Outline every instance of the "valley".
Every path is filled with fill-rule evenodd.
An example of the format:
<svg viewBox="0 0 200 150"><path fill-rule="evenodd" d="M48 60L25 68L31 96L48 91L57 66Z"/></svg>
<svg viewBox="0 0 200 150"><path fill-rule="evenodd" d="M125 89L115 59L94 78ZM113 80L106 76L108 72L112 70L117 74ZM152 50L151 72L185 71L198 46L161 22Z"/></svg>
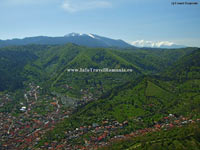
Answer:
<svg viewBox="0 0 200 150"><path fill-rule="evenodd" d="M200 66L199 62L200 58L200 52L199 48L164 49L124 48L96 48L81 46L69 43L65 45L36 45L12 46L0 48L0 125L0 149L17 149L15 150L28 149L91 149L121 149L138 149L146 147L151 147L152 144L166 141L166 138L155 139L155 135L164 132L171 134L171 131L180 132L185 129L193 129L198 130L200 114ZM67 71L70 69L79 69L82 68L93 68L100 70L105 68L112 69L131 69L130 72L86 72ZM195 141L195 147L199 149L199 141L194 139L199 138L192 133L192 139L189 141ZM146 142L142 142L143 135ZM130 140L130 144L123 144ZM135 138L137 142L133 142Z"/></svg>

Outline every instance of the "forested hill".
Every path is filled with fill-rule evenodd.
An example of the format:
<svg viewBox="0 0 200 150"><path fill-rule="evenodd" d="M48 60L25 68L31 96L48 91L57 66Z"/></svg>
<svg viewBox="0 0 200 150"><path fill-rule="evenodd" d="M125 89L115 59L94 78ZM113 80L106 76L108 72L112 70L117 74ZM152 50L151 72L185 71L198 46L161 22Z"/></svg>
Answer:
<svg viewBox="0 0 200 150"><path fill-rule="evenodd" d="M48 46L32 45L27 45L29 46L17 47L11 47L1 48L0 51L0 91L8 90L13 91L20 88L23 88L23 81L25 81L25 76L24 78L23 73L25 70L26 65L27 65L38 59L38 55L37 54L38 52L48 48Z"/></svg>
<svg viewBox="0 0 200 150"><path fill-rule="evenodd" d="M167 76L171 76L170 77L175 79L175 78L180 80L195 79L199 79L200 77L200 49L194 51L188 55L185 56L178 61L177 61L173 67L169 69L165 72Z"/></svg>
<svg viewBox="0 0 200 150"><path fill-rule="evenodd" d="M105 89L106 91L117 85L122 84L139 76L145 74L153 74L158 73L174 63L181 57L190 53L197 48L189 48L169 50L156 49L156 50L129 49L125 50L120 50L101 48L90 48L79 46L72 44L68 44L64 46L52 46L34 45L20 46L1 48L0 51L0 70L1 74L0 79L1 83L0 88L1 91L6 90L14 90L22 87L26 82L33 81L42 84L46 84L59 89L65 83L76 87L75 90L66 92L72 95L79 95L78 91L80 87L87 88L90 86L101 86L101 84L105 85ZM120 74L114 73L113 74L103 73L98 74L92 73L86 73L79 75L79 73L67 73L67 69L75 69L79 68L93 68L100 69L104 68L117 69L115 68L133 69L133 72Z"/></svg>

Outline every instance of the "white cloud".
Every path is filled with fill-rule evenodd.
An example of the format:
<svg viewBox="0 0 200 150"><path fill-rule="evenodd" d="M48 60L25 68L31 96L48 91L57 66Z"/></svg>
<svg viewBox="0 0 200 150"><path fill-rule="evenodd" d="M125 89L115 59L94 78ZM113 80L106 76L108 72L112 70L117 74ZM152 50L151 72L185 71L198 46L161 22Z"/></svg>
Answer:
<svg viewBox="0 0 200 150"><path fill-rule="evenodd" d="M158 47L167 46L171 46L175 44L175 43L167 41L155 41L157 42L152 41L138 40L136 41L131 42L132 45L139 47Z"/></svg>
<svg viewBox="0 0 200 150"><path fill-rule="evenodd" d="M99 8L108 8L112 6L113 5L109 2L104 0L83 0L85 1L81 0L67 0L62 4L62 8L71 13L77 12L80 11L89 10Z"/></svg>

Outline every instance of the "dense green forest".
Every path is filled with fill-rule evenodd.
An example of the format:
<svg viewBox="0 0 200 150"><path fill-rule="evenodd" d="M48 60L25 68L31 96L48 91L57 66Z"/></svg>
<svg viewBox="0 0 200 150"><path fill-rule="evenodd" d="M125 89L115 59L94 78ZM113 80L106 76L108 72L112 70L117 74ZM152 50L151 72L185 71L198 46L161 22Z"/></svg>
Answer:
<svg viewBox="0 0 200 150"><path fill-rule="evenodd" d="M64 46L52 46L32 45L13 47L0 48L0 70L1 74L0 79L1 83L0 88L1 91L8 90L15 90L26 85L25 82L33 81L42 84L47 84L46 86L56 89L60 92L65 88L62 87L65 83L75 88L70 91L62 91L65 93L75 96L80 96L80 92L76 92L82 88L96 87L94 88L102 87L106 91L111 89L116 86L121 85L127 82L135 79L141 75L158 73L164 70L175 62L181 57L190 53L198 48L170 49L172 50L162 49L151 50L135 49L126 49L118 50L120 49L91 48L83 47L72 44L68 44ZM118 73L81 73L73 73L67 72L67 69L79 69L82 68L89 68L99 69L108 68L113 69L118 68L133 69L133 72L120 74Z"/></svg>

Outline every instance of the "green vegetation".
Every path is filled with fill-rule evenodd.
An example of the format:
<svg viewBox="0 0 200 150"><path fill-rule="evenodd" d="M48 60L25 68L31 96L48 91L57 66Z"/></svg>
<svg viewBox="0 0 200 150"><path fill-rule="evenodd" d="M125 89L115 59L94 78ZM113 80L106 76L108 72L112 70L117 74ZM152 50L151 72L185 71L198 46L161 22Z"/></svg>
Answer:
<svg viewBox="0 0 200 150"><path fill-rule="evenodd" d="M70 117L65 119L56 125L54 129L47 132L39 142L38 147L42 146L45 142L60 141L66 137L66 131L73 130L82 126L88 126L94 124L102 125L104 120L117 121L120 123L129 122L126 126L110 133L109 138L119 135L128 134L137 130L152 127L157 123L161 121L163 117L173 114L177 116L186 116L193 119L200 117L200 50L197 48L189 48L169 50L163 49L149 50L151 49L121 49L91 48L83 47L72 44L68 44L63 46L48 46L32 45L16 47L0 48L0 92L14 92L14 101L8 102L6 106L0 108L0 112L10 112L14 110L19 110L18 101L23 100L24 98L23 92L31 82L35 83L43 88L43 95L62 95L59 97L73 97L72 101L77 99L81 100L88 96L92 97L91 101L78 106ZM162 131L149 134L144 137L139 137L135 140L123 141L112 145L111 149L122 149L126 148L135 149L160 149L161 146L169 149L180 149L194 145L194 149L199 147L199 139L195 132L199 132L199 126L189 126L180 129L178 128L168 131ZM122 73L69 72L68 69L79 69L82 68L88 68L101 69L105 68L116 69L122 68L127 69L132 69L134 72ZM54 109L53 106L47 105L48 101L39 101L33 111L41 115L45 115L49 111ZM75 145L82 142L94 134L90 132L84 135L70 141L68 141ZM186 136L186 132L190 133Z"/></svg>
<svg viewBox="0 0 200 150"><path fill-rule="evenodd" d="M149 133L145 135L136 137L134 138L130 138L127 140L123 140L113 143L109 146L102 148L102 150L151 150L163 150L161 149L170 150L186 150L190 149L191 150L196 150L200 149L200 136L199 138L200 132L200 124L198 123L199 124L194 124L190 125L180 128L181 127L174 128L170 130L162 130L158 132Z"/></svg>
<svg viewBox="0 0 200 150"><path fill-rule="evenodd" d="M153 126L155 121L159 122L161 118L170 114L175 114L178 116L189 116L193 118L198 118L200 113L199 107L200 103L199 98L200 98L199 89L193 90L190 94L186 94L186 88L182 94L181 89L182 88L176 87L176 91L171 90L171 91L164 89L160 83L167 82L165 81L151 80L146 78L137 83L130 83L121 88L112 90L109 95L105 98L97 101L92 102L83 107L78 109L76 113L69 118L62 122L53 130L54 134L50 134L53 136L46 136L46 140L49 141L49 138L58 140L59 135L63 135L65 129L71 130L81 126L90 125L95 122L96 123L101 124L103 120L107 119L110 120L116 120L122 123L127 120L129 123L127 127L119 132L122 134L126 134L134 131L140 129ZM180 83L180 87L184 86L185 83L181 84ZM141 120L138 119L141 118Z"/></svg>
<svg viewBox="0 0 200 150"><path fill-rule="evenodd" d="M200 77L200 52L199 50L195 50L197 51L194 51L188 55L187 55L180 60L176 62L174 66L166 71L164 76L168 76L172 78L172 79L176 79L182 81L182 80L195 79L199 79Z"/></svg>
<svg viewBox="0 0 200 150"><path fill-rule="evenodd" d="M41 84L47 88L59 92L76 97L82 97L80 91L81 89L88 90L92 87L94 89L92 93L96 94L98 90L104 93L113 88L131 81L144 74L157 74L165 69L181 57L193 52L196 48L187 48L175 50L165 50L161 49L151 50L138 49L118 50L102 48L88 48L79 46L72 44L68 44L63 46L51 46L33 45L2 48L0 50L0 82L2 83L0 86L0 91L9 90L15 91L14 90L25 87L26 83L33 82ZM133 72L129 73L76 73L68 72L67 69L79 69L82 68L92 68L99 69L108 68L113 69L122 68L133 69ZM73 88L71 89L63 88L66 84Z"/></svg>

